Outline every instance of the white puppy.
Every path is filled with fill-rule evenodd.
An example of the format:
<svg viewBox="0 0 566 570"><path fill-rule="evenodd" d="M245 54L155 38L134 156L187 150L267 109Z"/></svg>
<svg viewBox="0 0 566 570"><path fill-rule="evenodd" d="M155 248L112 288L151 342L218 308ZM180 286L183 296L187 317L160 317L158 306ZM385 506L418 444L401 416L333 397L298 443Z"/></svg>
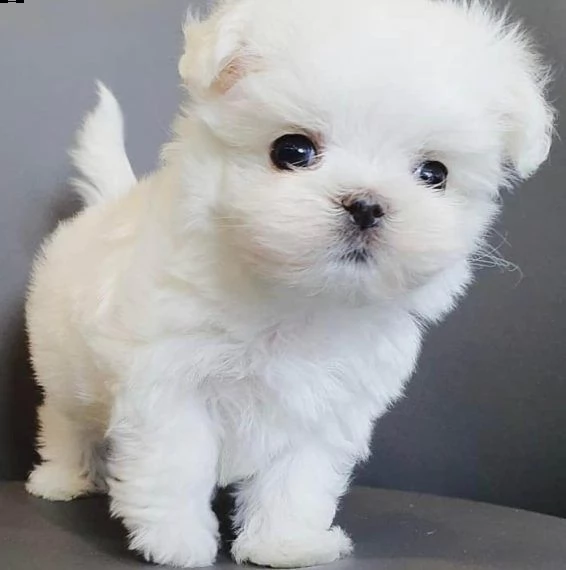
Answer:
<svg viewBox="0 0 566 570"><path fill-rule="evenodd" d="M417 362L423 329L449 311L470 281L470 263L498 209L498 190L513 179L529 177L548 156L554 115L545 101L546 73L523 34L474 1L435 0L227 0L205 21L189 21L180 72L191 97L176 126L176 139L165 149L162 169L138 184L124 152L120 109L110 93L102 87L99 107L85 122L74 157L84 179L78 187L88 207L70 222L63 223L46 243L35 265L27 312L33 362L46 398L40 412L39 451L43 462L30 475L28 491L48 499L65 500L108 486L113 513L128 527L131 547L155 562L185 567L211 565L217 553L218 525L209 503L217 487L236 484L234 559L282 568L330 562L351 551L350 539L332 521L354 465L368 456L372 425L400 395Z"/></svg>

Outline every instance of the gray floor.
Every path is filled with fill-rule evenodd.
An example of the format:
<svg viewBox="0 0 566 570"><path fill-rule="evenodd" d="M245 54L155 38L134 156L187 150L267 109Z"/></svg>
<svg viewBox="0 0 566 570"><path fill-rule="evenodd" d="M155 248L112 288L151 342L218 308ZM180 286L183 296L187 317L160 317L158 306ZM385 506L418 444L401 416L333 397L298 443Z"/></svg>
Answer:
<svg viewBox="0 0 566 570"><path fill-rule="evenodd" d="M396 492L357 488L346 499L338 520L350 532L357 545L354 556L329 566L329 570L562 570L566 565L566 520L469 502ZM145 567L125 550L123 533L119 524L108 521L105 501L98 499L81 500L68 504L52 504L27 496L20 484L0 485L0 567L4 570L132 570ZM221 555L217 568L221 569L236 568L225 555Z"/></svg>

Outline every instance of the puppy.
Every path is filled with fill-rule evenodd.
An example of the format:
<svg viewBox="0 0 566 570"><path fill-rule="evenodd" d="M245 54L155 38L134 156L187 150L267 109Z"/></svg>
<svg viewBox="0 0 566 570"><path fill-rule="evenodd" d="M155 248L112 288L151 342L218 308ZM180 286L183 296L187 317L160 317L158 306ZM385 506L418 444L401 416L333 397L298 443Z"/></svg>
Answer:
<svg viewBox="0 0 566 570"><path fill-rule="evenodd" d="M547 72L522 31L480 3L455 0L349 0L347 8L336 0L227 0L203 21L191 20L186 25L186 50L178 67L190 97L177 123L175 139L164 149L162 167L146 179L136 182L125 153L120 108L110 92L101 86L99 105L80 132L74 159L83 177L77 188L88 207L48 238L34 266L27 311L33 365L46 398L40 409L39 464L29 478L28 491L51 500L65 500L108 488L113 515L121 518L129 532L130 547L153 562L191 568L212 564L217 553L218 525L210 505L216 487L236 485L234 560L276 567L298 567L330 562L351 552L351 540L332 520L355 463L368 457L372 425L399 397L417 362L423 329L450 311L471 280L470 262L483 246L485 233L498 211L498 190L533 174L549 153L554 114L545 100Z"/></svg>

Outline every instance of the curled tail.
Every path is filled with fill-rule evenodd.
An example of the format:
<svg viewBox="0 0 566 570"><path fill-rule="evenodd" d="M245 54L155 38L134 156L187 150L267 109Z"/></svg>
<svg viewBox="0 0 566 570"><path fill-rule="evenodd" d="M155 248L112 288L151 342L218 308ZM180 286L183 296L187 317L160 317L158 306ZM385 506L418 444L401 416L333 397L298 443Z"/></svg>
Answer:
<svg viewBox="0 0 566 570"><path fill-rule="evenodd" d="M71 152L71 158L80 175L74 182L76 190L87 206L93 205L114 199L126 193L136 184L137 180L133 172L125 149L123 116L119 105L114 96L100 81L98 85L99 101L97 107L86 116L83 127L78 131L76 145Z"/></svg>

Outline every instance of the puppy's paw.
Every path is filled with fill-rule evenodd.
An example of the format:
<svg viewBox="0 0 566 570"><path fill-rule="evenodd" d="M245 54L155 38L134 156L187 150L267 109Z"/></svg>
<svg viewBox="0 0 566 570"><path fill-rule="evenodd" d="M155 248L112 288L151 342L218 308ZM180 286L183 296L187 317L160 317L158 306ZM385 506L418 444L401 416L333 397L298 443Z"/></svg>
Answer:
<svg viewBox="0 0 566 570"><path fill-rule="evenodd" d="M53 501L69 501L73 499L96 491L95 486L92 482L79 471L65 466L50 462L45 462L34 469L28 479L26 486L27 491L31 494L41 498Z"/></svg>
<svg viewBox="0 0 566 570"><path fill-rule="evenodd" d="M232 550L233 558L239 563L250 562L257 565L278 568L293 568L313 566L330 563L351 553L353 549L351 539L338 527L334 527L329 530L317 533L307 531L297 536L289 538L281 537L268 537L240 535L234 543Z"/></svg>
<svg viewBox="0 0 566 570"><path fill-rule="evenodd" d="M152 526L142 526L130 531L130 549L140 554L149 562L166 566L182 568L196 568L212 566L216 558L218 546L217 534L204 528L197 529L186 526L181 523L177 525L170 525L156 524Z"/></svg>

